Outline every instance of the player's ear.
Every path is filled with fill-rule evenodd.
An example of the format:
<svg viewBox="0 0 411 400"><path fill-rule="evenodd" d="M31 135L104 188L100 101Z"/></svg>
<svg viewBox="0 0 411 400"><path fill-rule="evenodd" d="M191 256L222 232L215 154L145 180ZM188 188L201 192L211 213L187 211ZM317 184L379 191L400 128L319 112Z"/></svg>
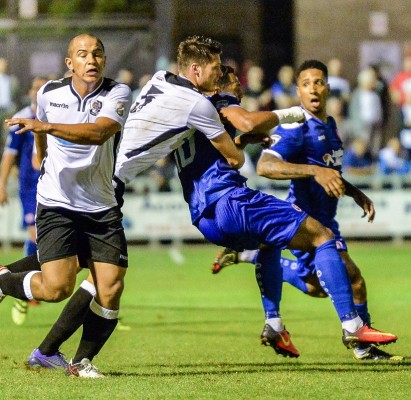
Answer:
<svg viewBox="0 0 411 400"><path fill-rule="evenodd" d="M200 66L198 63L192 63L190 67L194 73L194 74L198 75L200 72L201 67Z"/></svg>
<svg viewBox="0 0 411 400"><path fill-rule="evenodd" d="M65 59L65 63L68 69L72 71L73 69L73 64L71 58L66 57Z"/></svg>

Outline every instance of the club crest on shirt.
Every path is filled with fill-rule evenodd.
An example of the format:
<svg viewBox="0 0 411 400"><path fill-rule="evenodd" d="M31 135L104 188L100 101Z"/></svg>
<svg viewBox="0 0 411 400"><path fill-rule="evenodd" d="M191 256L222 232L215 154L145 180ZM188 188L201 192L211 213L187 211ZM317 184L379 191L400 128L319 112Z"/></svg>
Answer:
<svg viewBox="0 0 411 400"><path fill-rule="evenodd" d="M272 143L271 147L275 146L281 139L281 136L277 134L274 134L272 135L271 136Z"/></svg>
<svg viewBox="0 0 411 400"><path fill-rule="evenodd" d="M338 166L342 165L343 151L344 150L340 149L338 150L334 150L333 149L332 154L327 153L323 155L323 162L328 166L332 165L333 166Z"/></svg>
<svg viewBox="0 0 411 400"><path fill-rule="evenodd" d="M116 105L116 109L115 109L117 114L121 117L123 117L125 113L125 104L122 102L118 102Z"/></svg>
<svg viewBox="0 0 411 400"><path fill-rule="evenodd" d="M90 114L94 115L94 116L98 115L102 107L102 102L98 100L94 100L91 104Z"/></svg>

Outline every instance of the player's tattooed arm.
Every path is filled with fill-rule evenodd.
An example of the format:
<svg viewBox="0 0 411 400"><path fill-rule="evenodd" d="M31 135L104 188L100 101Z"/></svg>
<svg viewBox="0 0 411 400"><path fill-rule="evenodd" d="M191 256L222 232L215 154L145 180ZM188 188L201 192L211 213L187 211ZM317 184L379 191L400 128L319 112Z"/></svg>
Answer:
<svg viewBox="0 0 411 400"><path fill-rule="evenodd" d="M330 168L326 168L314 165L302 164L296 164L285 161L268 152L264 152L259 159L257 166L257 174L271 179L283 180L288 179L296 179L313 178L320 185L321 185L327 194L332 197L341 198L345 192L345 186L343 180L339 171Z"/></svg>

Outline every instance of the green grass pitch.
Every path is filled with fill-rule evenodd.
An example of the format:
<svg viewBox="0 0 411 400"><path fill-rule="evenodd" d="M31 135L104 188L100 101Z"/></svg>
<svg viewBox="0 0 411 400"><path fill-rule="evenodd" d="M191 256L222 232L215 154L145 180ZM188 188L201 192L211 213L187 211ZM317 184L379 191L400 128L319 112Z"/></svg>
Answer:
<svg viewBox="0 0 411 400"><path fill-rule="evenodd" d="M218 400L231 399L300 399L411 399L411 284L410 245L397 246L381 243L353 244L349 245L352 257L357 261L367 282L369 305L374 327L398 334L399 341L382 349L407 357L402 363L354 361L350 352L342 345L340 324L329 299L312 299L286 284L283 291L282 316L295 344L301 353L300 359L288 359L275 354L272 349L258 344L264 320L253 268L249 263L227 268L217 275L211 275L210 265L219 248L209 245L184 245L179 249L164 246L130 248L130 262L122 304L121 315L123 322L132 328L128 331L116 330L94 362L108 378L101 380L82 380L67 377L60 371L26 369L25 362L30 352L37 347L62 308L63 304L44 304L30 309L26 323L18 328L12 323L10 315L13 300L7 297L0 306L0 399L48 399L214 399ZM80 331L60 349L70 358L76 351ZM21 251L0 252L0 263L7 263L20 257Z"/></svg>

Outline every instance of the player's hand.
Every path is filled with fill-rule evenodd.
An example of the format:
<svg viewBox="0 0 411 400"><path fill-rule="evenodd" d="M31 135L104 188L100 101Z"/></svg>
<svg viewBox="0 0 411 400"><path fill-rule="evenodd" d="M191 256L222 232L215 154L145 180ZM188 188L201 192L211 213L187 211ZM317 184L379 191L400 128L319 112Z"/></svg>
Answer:
<svg viewBox="0 0 411 400"><path fill-rule="evenodd" d="M324 189L328 196L337 198L338 199L344 196L345 192L345 186L343 180L339 171L330 168L318 167L314 176L314 178L318 184L320 184Z"/></svg>
<svg viewBox="0 0 411 400"><path fill-rule="evenodd" d="M19 125L19 129L14 133L19 134L21 134L25 132L30 131L40 134L45 133L47 133L48 129L47 128L47 124L44 123L40 121L34 119L18 118L12 118L10 119L6 119L5 122L8 127Z"/></svg>
<svg viewBox="0 0 411 400"><path fill-rule="evenodd" d="M354 196L353 197L356 203L363 209L364 213L361 218L365 218L367 215L368 217L368 222L372 223L374 221L376 213L372 200L368 198L365 194L360 191Z"/></svg>
<svg viewBox="0 0 411 400"><path fill-rule="evenodd" d="M242 134L239 136L237 136L235 142L241 146L244 147L248 144L260 144L265 148L269 148L272 144L272 140L271 135L267 133L258 132L254 132L252 133L246 133Z"/></svg>

